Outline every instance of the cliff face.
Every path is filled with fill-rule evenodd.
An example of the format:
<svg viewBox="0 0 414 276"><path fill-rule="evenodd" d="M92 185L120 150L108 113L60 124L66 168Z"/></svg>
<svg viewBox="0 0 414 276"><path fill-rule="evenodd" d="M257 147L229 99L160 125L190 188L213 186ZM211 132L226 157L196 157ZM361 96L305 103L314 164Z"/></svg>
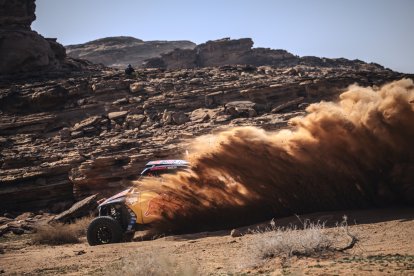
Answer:
<svg viewBox="0 0 414 276"><path fill-rule="evenodd" d="M285 126L290 117L303 113L306 105L316 101L333 99L343 89L354 82L363 85L379 85L385 82L403 77L404 75L387 70L371 70L297 65L289 68L242 66L238 65L192 69L178 69L166 71L161 69L141 69L131 78L116 70L96 71L93 75L79 74L51 80L37 79L0 82L0 144L2 149L0 155L0 211L52 207L58 202L71 202L91 194L108 195L130 185L130 180L136 179L145 163L152 159L182 158L188 148L188 142L195 137L232 126L253 125L272 130Z"/></svg>
<svg viewBox="0 0 414 276"><path fill-rule="evenodd" d="M88 60L95 63L117 68L125 68L129 63L137 68L154 68L173 69L196 68L215 66L234 65L241 64L246 65L261 66L266 65L284 68L300 65L326 67L349 68L356 68L366 70L383 70L384 68L377 64L368 64L359 60L348 60L343 58L333 59L315 57L311 56L299 57L280 49L276 50L267 48L253 48L253 43L252 39L248 38L237 39L233 40L228 38L212 41L197 45L189 41L144 41L131 37L110 37L93 41L83 44L66 46L68 56Z"/></svg>
<svg viewBox="0 0 414 276"><path fill-rule="evenodd" d="M30 26L32 22L36 19L35 12L35 0L30 1L22 0L0 0L0 28L6 28L23 29L30 30Z"/></svg>
<svg viewBox="0 0 414 276"><path fill-rule="evenodd" d="M46 39L30 28L31 23L35 20L35 0L0 0L0 74L9 74L45 70L54 70L60 68L66 56L64 47L58 43L53 39Z"/></svg>
<svg viewBox="0 0 414 276"><path fill-rule="evenodd" d="M198 45L193 49L178 49L155 58L147 59L143 65L147 68L164 68L168 69L191 68L198 68L212 66L232 65L241 64L257 66L269 65L279 67L292 67L297 65L344 68L356 68L370 70L381 70L385 68L377 64L368 64L359 60L348 60L343 58L335 59L331 59L315 57L298 57L284 50L276 50L265 48L252 48L253 44L252 39L248 38L233 40L226 38L219 40L211 41Z"/></svg>
<svg viewBox="0 0 414 276"><path fill-rule="evenodd" d="M260 48L252 49L253 43L252 39L246 38L235 40L227 38L219 40L211 41L198 45L193 50L185 49L187 50L178 49L155 58L149 59L145 61L144 66L148 68L166 68L170 69L189 68L196 68L214 66L245 64L258 66L263 65L280 65L283 63L289 63L291 66L291 59L298 59L293 55L284 50L275 50Z"/></svg>
<svg viewBox="0 0 414 276"><path fill-rule="evenodd" d="M141 67L143 61L149 58L158 57L162 54L169 52L175 49L193 49L196 45L189 41L144 41L131 37L122 36L120 37L110 37L92 41L82 44L66 46L68 56L75 58L79 58L88 60L94 63L99 63L116 68L125 68L129 63L135 67Z"/></svg>

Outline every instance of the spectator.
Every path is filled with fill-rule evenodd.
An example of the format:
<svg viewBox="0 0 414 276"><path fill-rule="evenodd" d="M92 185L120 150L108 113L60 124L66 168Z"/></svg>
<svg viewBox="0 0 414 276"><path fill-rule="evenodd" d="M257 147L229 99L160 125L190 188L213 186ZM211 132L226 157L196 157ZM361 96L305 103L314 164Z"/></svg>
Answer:
<svg viewBox="0 0 414 276"><path fill-rule="evenodd" d="M130 65L132 64L128 64L127 68L125 70L125 74L128 75L132 75L133 72L135 72L134 68Z"/></svg>

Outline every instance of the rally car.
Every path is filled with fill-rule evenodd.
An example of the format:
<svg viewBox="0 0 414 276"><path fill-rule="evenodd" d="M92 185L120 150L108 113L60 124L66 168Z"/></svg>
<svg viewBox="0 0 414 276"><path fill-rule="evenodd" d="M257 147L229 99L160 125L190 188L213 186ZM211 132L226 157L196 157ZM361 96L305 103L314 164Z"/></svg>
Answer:
<svg viewBox="0 0 414 276"><path fill-rule="evenodd" d="M99 214L89 225L87 231L87 240L90 245L96 245L121 242L122 241L129 241L133 238L135 231L148 225L159 217L153 212L154 204L150 204L160 195L152 191L146 190L142 191L136 187L132 187L117 194L103 201L98 207ZM183 160L160 160L148 162L142 172L140 177L156 177L168 173L174 173L178 171L188 169L189 165L187 161Z"/></svg>

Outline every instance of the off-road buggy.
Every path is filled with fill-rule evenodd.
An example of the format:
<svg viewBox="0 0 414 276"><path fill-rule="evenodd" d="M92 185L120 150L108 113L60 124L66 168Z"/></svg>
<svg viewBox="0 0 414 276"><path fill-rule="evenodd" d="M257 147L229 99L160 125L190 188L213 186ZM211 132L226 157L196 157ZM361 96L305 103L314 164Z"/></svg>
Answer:
<svg viewBox="0 0 414 276"><path fill-rule="evenodd" d="M136 230L144 229L157 218L154 208L158 208L156 204L152 204L159 195L156 192L147 190L142 191L139 186L127 189L103 201L98 207L99 214L90 224L87 230L87 240L90 245L96 245L121 242L122 241L131 241ZM160 160L148 162L141 173L140 178L145 177L156 177L168 173L174 173L178 171L187 169L189 165L187 161L181 160Z"/></svg>

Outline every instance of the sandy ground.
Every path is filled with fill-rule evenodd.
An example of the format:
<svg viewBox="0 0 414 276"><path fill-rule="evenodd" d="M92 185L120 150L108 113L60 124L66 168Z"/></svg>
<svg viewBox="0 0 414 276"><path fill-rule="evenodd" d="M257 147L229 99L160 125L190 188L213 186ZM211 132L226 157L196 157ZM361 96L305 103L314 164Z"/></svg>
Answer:
<svg viewBox="0 0 414 276"><path fill-rule="evenodd" d="M347 215L350 232L358 237L359 241L353 248L344 252L331 253L312 257L270 258L262 259L257 252L258 241L263 235L259 233L251 233L238 237L231 237L228 231L211 232L165 237L154 240L90 247L85 240L77 244L54 246L31 244L30 235L15 236L11 234L1 238L0 270L2 275L54 275L58 274L77 275L143 275L161 271L161 274L176 272L189 275L255 275L259 274L270 275L414 275L414 208L395 208L358 211L348 211L317 213L300 217L315 220L327 221L328 227L341 220L343 215ZM295 216L276 220L277 226L285 226L299 221ZM239 229L245 234L248 227ZM334 227L325 231L335 231ZM250 226L251 230L257 226Z"/></svg>

